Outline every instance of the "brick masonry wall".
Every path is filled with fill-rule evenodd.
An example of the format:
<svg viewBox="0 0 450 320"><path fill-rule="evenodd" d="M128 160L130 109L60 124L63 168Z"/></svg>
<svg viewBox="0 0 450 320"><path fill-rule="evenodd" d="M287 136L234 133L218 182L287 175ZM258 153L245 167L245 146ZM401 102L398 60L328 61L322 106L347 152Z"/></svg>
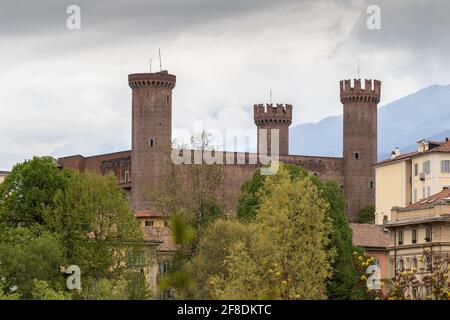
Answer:
<svg viewBox="0 0 450 320"><path fill-rule="evenodd" d="M361 86L360 80L354 80L354 85L352 86L350 80L341 81L340 94L344 110L343 138L344 176L344 187L347 203L347 214L351 222L354 221L359 210L366 206L375 204L375 175L374 166L377 160L377 105L380 99L381 82L377 81L366 80L364 90Z"/></svg>

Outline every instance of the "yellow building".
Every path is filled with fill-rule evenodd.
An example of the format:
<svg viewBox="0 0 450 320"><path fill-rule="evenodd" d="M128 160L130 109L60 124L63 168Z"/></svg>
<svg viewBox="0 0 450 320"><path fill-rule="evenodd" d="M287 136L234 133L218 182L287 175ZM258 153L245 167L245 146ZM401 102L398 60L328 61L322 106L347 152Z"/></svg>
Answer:
<svg viewBox="0 0 450 320"><path fill-rule="evenodd" d="M167 291L163 292L159 290L158 283L161 278L167 275L173 255L178 248L173 239L168 217L158 212L149 210L136 211L135 216L138 220L146 241L154 241L159 243L156 248L156 260L149 265L145 270L147 281L151 290L155 293L155 298L160 299L171 299L171 292Z"/></svg>
<svg viewBox="0 0 450 320"><path fill-rule="evenodd" d="M408 271L412 271L420 281L424 275L431 273L438 257L445 258L450 256L450 189L445 189L440 192L403 208L397 207L392 208L391 220L383 225L390 231L390 243L388 247L389 254L388 258L387 271L390 278L396 277L399 272ZM423 297L430 295L430 288L414 288L413 296L419 295ZM424 252L430 253L424 256Z"/></svg>
<svg viewBox="0 0 450 320"><path fill-rule="evenodd" d="M404 154L401 154L398 148L392 152L391 158L377 163L375 167L376 184L376 215L375 220L378 225L391 220L391 209L394 207L404 207L419 201L439 192L444 188L450 187L450 143L448 138L442 142L435 142L423 140L417 142L418 146L417 151Z"/></svg>

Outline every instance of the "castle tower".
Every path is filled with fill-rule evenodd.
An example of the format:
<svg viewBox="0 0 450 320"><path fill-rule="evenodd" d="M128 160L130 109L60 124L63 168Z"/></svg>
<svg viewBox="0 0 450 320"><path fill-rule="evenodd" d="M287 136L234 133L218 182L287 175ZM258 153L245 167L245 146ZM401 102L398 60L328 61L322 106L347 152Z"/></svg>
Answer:
<svg viewBox="0 0 450 320"><path fill-rule="evenodd" d="M377 105L380 101L381 87L381 82L377 80L365 80L365 87L361 88L361 79L355 79L353 88L350 80L340 81L340 99L344 109L343 114L343 148L344 170L344 190L347 203L347 214L350 221L354 221L359 210L366 206L375 204L375 173L373 165L377 162Z"/></svg>
<svg viewBox="0 0 450 320"><path fill-rule="evenodd" d="M132 90L132 149L131 178L132 182L131 199L131 203L133 210L142 210L152 208L149 199L150 186L156 186L161 179L165 167L169 165L171 149L172 115L172 91L176 83L176 76L169 74L166 70L161 72L151 73L130 74L128 77L129 85Z"/></svg>
<svg viewBox="0 0 450 320"><path fill-rule="evenodd" d="M275 129L279 129L279 155L289 155L289 127L292 122L292 105L286 104L287 105L277 104L275 108L272 103L266 105L258 104L254 106L254 121L257 127L258 145L257 149L258 155L260 152L260 133L262 129L267 129L267 154L271 155L271 130Z"/></svg>

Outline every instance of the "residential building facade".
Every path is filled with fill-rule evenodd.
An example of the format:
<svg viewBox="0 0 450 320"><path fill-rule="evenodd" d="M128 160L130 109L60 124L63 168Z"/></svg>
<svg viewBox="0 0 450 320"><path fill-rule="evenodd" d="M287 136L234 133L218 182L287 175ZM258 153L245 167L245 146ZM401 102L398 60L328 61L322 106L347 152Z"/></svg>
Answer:
<svg viewBox="0 0 450 320"><path fill-rule="evenodd" d="M376 210L376 224L382 224L391 220L391 211L393 207L405 207L413 203L417 202L441 191L443 188L450 187L450 143L447 137L446 141L438 142L423 140L417 142L417 151L404 154L401 154L398 148L392 153L391 158L380 162L375 166L376 196L375 204Z"/></svg>
<svg viewBox="0 0 450 320"><path fill-rule="evenodd" d="M388 278L387 266L388 254L387 248L390 242L389 234L385 228L375 224L367 224L349 223L352 230L353 238L352 236L353 245L363 248L368 256L375 258L375 263L380 269L380 280Z"/></svg>
<svg viewBox="0 0 450 320"><path fill-rule="evenodd" d="M388 247L389 254L388 261L387 270L389 278L395 278L401 272L412 271L420 281L425 275L429 274L433 271L434 261L438 256L442 258L450 257L450 189L445 189L438 193L405 207L395 207L392 209L391 220L383 225L390 231L390 243ZM429 288L422 288L422 291L413 292L412 295L421 295L422 298L430 295Z"/></svg>

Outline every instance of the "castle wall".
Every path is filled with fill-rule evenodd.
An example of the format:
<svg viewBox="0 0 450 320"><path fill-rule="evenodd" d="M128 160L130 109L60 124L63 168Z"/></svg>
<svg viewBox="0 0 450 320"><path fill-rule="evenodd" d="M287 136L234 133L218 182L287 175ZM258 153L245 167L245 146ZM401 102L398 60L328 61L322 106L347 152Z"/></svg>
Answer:
<svg viewBox="0 0 450 320"><path fill-rule="evenodd" d="M233 152L228 154L233 154L233 164L227 164L223 166L223 177L220 186L216 189L218 199L225 207L227 213L234 213L240 194L243 183L249 179L260 165L258 164L249 164L249 159L257 154ZM130 189L134 191L135 185L130 181L124 181L124 177L122 173L126 170L131 170L131 161L125 162L126 159L130 159L131 155L131 151L124 151L122 152L94 156L85 158L80 156L67 157L59 159L59 163L65 168L71 168L76 169L82 172L88 171L100 174L105 175L111 172L117 177L119 185L129 193ZM335 180L339 185L343 185L343 158L288 155L290 156L280 156L280 160L286 163L295 164L300 166L326 181ZM177 172L177 176L186 181L188 178L187 171L191 165L180 164L175 166ZM245 158L245 164L237 164L237 157ZM78 169L80 163L83 163L82 169Z"/></svg>

